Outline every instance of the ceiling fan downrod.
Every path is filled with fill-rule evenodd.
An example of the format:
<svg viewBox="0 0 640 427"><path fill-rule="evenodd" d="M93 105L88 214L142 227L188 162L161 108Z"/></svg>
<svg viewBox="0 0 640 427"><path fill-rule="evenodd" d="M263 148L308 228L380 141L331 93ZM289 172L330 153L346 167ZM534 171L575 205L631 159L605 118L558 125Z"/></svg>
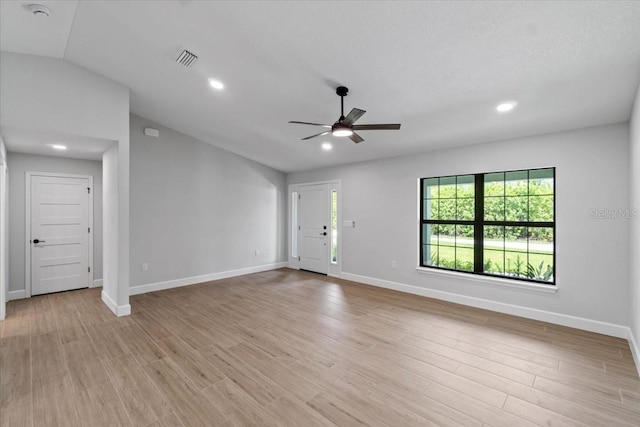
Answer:
<svg viewBox="0 0 640 427"><path fill-rule="evenodd" d="M343 122L341 121L345 119L344 112L344 97L347 96L348 92L349 91L347 87L343 86L338 86L335 93L341 97L341 115L338 122Z"/></svg>

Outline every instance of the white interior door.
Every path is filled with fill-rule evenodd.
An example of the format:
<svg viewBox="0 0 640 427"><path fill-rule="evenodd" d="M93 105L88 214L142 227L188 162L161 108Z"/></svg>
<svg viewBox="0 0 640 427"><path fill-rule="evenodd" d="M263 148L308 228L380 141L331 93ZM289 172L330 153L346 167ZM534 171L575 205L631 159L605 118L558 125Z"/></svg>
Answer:
<svg viewBox="0 0 640 427"><path fill-rule="evenodd" d="M32 175L30 200L31 230L30 242L31 254L31 295L43 294L88 287L90 275L89 268L89 178L84 178Z"/></svg>
<svg viewBox="0 0 640 427"><path fill-rule="evenodd" d="M328 243L330 219L329 210L329 199L328 184L315 184L313 185L305 185L300 187L300 197L298 204L299 243L300 267L302 269L324 274L328 273L328 256L329 250Z"/></svg>

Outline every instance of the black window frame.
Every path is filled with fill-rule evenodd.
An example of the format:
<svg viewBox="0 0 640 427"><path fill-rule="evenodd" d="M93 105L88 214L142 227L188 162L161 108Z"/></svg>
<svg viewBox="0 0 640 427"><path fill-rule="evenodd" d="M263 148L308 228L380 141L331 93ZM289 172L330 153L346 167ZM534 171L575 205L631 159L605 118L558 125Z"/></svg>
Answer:
<svg viewBox="0 0 640 427"><path fill-rule="evenodd" d="M556 286L556 243L557 239L556 230L556 167L542 167L537 168L464 174L460 174L421 178L419 182L420 187L419 250L419 266L423 268L451 271L508 280L516 280L531 283ZM520 276L510 276L502 274L495 274L484 272L484 226L521 227L544 227L553 229L553 281L546 281ZM504 221L489 221L484 219L484 204L485 200L484 193L485 182L484 177L488 175L500 173L506 174L511 173L526 172L529 180L529 171L552 170L553 174L553 221L507 221L505 216ZM424 243L424 232L426 224L439 225L470 225L474 227L474 270L472 271L441 266L427 265L424 260L424 246L432 243ZM466 177L467 176L474 176L474 220L451 220L425 219L425 184L425 180L448 178ZM527 198L532 197L527 192ZM527 247L527 256L530 253Z"/></svg>

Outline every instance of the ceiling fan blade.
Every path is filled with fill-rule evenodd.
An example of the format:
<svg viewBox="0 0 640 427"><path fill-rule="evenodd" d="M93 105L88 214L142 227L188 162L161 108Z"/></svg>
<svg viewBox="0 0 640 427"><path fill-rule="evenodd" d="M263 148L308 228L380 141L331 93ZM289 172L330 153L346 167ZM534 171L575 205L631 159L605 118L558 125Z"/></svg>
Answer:
<svg viewBox="0 0 640 427"><path fill-rule="evenodd" d="M314 135L308 137L302 138L302 140L306 140L314 138L320 136L325 135L330 133L330 131L328 131Z"/></svg>
<svg viewBox="0 0 640 427"><path fill-rule="evenodd" d="M342 120L341 124L351 125L357 121L366 111L355 108L353 108L346 117Z"/></svg>
<svg viewBox="0 0 640 427"><path fill-rule="evenodd" d="M364 139L358 135L358 134L354 132L353 134L348 137L355 143L359 143L363 141L364 141Z"/></svg>
<svg viewBox="0 0 640 427"><path fill-rule="evenodd" d="M309 125L326 127L327 128L331 128L331 125L322 124L306 122L294 121L290 121L287 123L298 124Z"/></svg>
<svg viewBox="0 0 640 427"><path fill-rule="evenodd" d="M401 126L401 124L365 124L363 125L355 125L351 128L354 130L399 130Z"/></svg>

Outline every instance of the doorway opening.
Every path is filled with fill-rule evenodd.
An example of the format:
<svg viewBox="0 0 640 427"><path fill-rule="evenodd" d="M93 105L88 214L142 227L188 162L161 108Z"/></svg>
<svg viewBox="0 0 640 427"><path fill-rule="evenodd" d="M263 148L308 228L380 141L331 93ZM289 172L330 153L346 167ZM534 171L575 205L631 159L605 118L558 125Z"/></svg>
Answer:
<svg viewBox="0 0 640 427"><path fill-rule="evenodd" d="M338 225L340 220L341 205L340 200L341 195L340 186L340 181L328 181L311 183L293 184L289 186L289 223L290 237L288 242L290 259L289 264L290 268L300 269L331 276L339 276L341 271L341 238Z"/></svg>

